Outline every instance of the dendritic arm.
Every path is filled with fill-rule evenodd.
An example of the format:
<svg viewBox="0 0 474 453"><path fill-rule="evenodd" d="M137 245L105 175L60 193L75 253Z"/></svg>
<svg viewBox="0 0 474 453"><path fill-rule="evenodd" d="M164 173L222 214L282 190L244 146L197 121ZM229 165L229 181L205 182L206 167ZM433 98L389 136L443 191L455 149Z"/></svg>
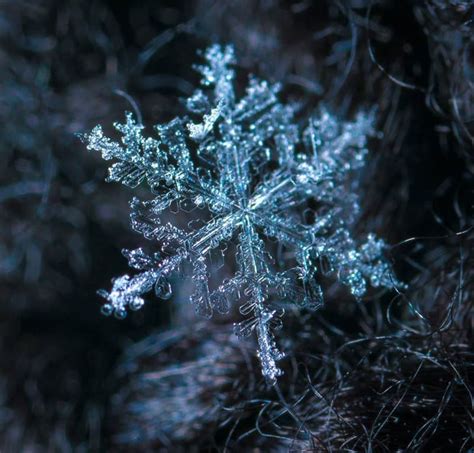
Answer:
<svg viewBox="0 0 474 453"><path fill-rule="evenodd" d="M247 285L245 293L248 298L247 302L239 309L244 316L251 316L241 324L236 325L236 333L240 336L246 336L250 331L255 330L259 347L258 356L262 366L262 373L270 382L274 382L276 377L280 375L281 371L276 364L283 356L277 348L271 330L271 322L275 313L268 304L268 277L270 273L266 261L263 241L259 237L249 219L245 217L242 230L239 236L239 260L242 274L247 275Z"/></svg>

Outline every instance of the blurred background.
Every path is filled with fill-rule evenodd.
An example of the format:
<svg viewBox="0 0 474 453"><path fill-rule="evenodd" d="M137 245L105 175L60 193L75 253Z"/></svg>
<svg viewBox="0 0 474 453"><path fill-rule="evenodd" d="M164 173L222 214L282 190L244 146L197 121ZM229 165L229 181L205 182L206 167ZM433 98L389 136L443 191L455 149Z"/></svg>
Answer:
<svg viewBox="0 0 474 453"><path fill-rule="evenodd" d="M0 0L0 450L5 451L231 451L235 449L268 451L466 451L471 445L472 396L468 385L473 376L472 333L473 250L472 211L474 128L474 7L470 1L280 0L108 1ZM283 85L284 99L301 103L303 112L311 112L321 101L342 117L350 118L359 109L376 106L380 137L371 144L369 164L361 176L363 212L356 226L360 234L373 231L392 245L390 256L398 277L409 285L405 294L372 293L359 305L336 285L327 292L326 307L318 313L290 312L278 339L287 356L282 363L285 373L275 388L268 388L262 380L252 344L237 341L232 334L232 319L199 320L177 289L171 301L150 300L144 309L122 321L101 317L97 288L109 288L111 278L129 271L120 249L142 246L145 240L130 230L128 201L146 194L105 182L106 164L75 137L101 123L108 132L135 103L148 127L183 113L182 99L191 94L200 77L191 68L198 60L197 51L215 42L235 44L240 74L252 74Z"/></svg>

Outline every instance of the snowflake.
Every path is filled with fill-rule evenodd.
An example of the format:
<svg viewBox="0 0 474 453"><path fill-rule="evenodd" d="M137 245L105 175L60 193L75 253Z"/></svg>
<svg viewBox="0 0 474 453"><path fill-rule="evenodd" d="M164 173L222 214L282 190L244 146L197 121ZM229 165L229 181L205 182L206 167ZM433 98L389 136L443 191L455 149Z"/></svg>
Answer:
<svg viewBox="0 0 474 453"><path fill-rule="evenodd" d="M150 256L141 249L123 251L131 267L141 271L133 276L125 275L115 279L111 292L99 291L106 301L102 312L124 318L127 308L135 311L144 305L143 295L153 289L159 298L168 298L171 294L170 277L186 264L191 267L194 290L191 299L198 313L209 318L214 310L226 314L233 302L238 302L244 321L235 326L236 333L243 337L255 331L263 376L273 382L281 372L276 363L282 356L276 345L272 331L279 323L283 310L274 303L277 299L315 309L322 304L322 291L317 279L319 273L335 275L357 299L364 295L368 280L373 287L393 287L396 283L389 265L383 258L384 242L370 233L365 243L359 244L351 237L350 227L358 213L356 185L348 175L365 164L367 137L373 134L374 112L360 113L353 122L342 123L324 109L312 116L303 131L294 121L296 106L279 103L277 96L280 87L252 77L244 95L237 101L234 89L234 48L213 45L204 53L206 64L196 67L202 76L201 87L185 102L189 116L156 126L157 138L144 138L143 127L127 112L125 124L114 124L123 137L121 145L106 137L99 125L83 137L89 150L101 151L104 160L116 159L109 171L108 181L119 181L132 188L145 181L154 195L153 200L141 202L135 198L131 203L131 220L133 228L148 238L160 243L160 251ZM224 244L235 244L235 264L236 272L213 288L209 277L215 273L210 256ZM202 227L189 227L186 231L162 220L164 211L176 212L190 204L207 212L207 220Z"/></svg>

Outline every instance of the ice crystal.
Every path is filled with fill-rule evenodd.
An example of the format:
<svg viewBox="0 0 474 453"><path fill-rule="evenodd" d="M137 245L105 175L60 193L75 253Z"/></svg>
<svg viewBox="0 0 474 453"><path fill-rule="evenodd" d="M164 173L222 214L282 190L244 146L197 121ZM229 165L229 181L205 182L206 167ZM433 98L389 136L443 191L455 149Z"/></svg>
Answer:
<svg viewBox="0 0 474 453"><path fill-rule="evenodd" d="M185 102L189 115L155 127L157 138L146 138L143 134L144 126L136 122L132 114L126 113L126 123L114 125L123 136L121 144L105 137L99 125L83 137L89 150L101 151L104 160L116 159L109 171L108 181L118 181L132 188L146 181L154 196L153 200L141 202L135 198L131 203L131 222L135 230L160 244L160 251L150 256L141 249L123 251L131 267L141 271L133 276L125 275L115 279L111 292L99 291L106 301L102 312L124 318L127 309L136 310L144 305L143 295L153 289L158 297L167 298L171 295L170 277L187 263L192 270L194 289L191 299L198 313L209 318L214 310L226 314L233 302L238 302L244 321L234 327L240 337L255 332L263 375L273 382L281 372L276 363L282 357L271 330L278 325L282 311L274 303L277 299L315 309L322 304L322 290L318 282L318 273L331 274L346 286L357 299L363 296L368 282L374 287L392 287L395 283L390 267L383 257L384 242L370 233L365 243L359 243L352 237L350 228L358 213L356 186L348 175L365 164L367 137L373 134L374 112L359 113L353 122L341 122L324 109L310 118L306 127L300 128L294 119L295 107L278 102L279 86L251 77L246 91L239 101L234 90L234 52L231 46L212 45L205 53L205 64L196 68L202 76L201 87ZM209 276L215 273L209 256L224 243L234 243L236 272L214 288ZM207 222L203 226L184 229L162 221L165 209L174 212L190 203L208 212Z"/></svg>

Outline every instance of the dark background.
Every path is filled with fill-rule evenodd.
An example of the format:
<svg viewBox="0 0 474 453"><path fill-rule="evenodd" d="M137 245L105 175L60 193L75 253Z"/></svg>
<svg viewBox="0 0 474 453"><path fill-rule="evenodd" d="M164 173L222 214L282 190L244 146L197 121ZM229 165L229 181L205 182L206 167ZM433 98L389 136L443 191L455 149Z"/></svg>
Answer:
<svg viewBox="0 0 474 453"><path fill-rule="evenodd" d="M473 85L474 81L473 6L463 1L237 1L4 1L0 3L0 342L0 444L2 451L143 451L211 450L260 448L269 451L343 449L385 451L408 448L417 451L463 451L469 447L469 382L473 367L471 344L472 263ZM215 42L235 44L239 65L239 83L243 88L248 73L283 84L283 99L302 103L302 112L311 112L322 101L340 116L349 117L359 109L378 106L378 128L384 135L371 144L371 158L362 179L360 233L373 231L394 246L389 253L398 276L410 286L404 296L373 293L359 306L336 286L329 287L326 308L318 314L290 313L279 340L288 355L284 362L285 373L276 389L267 388L254 361L252 345L236 343L231 334L231 319L199 320L177 294L170 302L150 300L144 309L122 321L102 317L97 289L109 287L111 278L129 271L120 249L138 247L145 241L129 229L128 200L146 193L103 182L107 165L75 136L101 123L108 132L136 102L147 126L166 121L183 112L182 99L191 93L199 79L191 66L199 61L196 52ZM169 370L179 373L170 379L160 377ZM211 363L201 363L210 354Z"/></svg>

